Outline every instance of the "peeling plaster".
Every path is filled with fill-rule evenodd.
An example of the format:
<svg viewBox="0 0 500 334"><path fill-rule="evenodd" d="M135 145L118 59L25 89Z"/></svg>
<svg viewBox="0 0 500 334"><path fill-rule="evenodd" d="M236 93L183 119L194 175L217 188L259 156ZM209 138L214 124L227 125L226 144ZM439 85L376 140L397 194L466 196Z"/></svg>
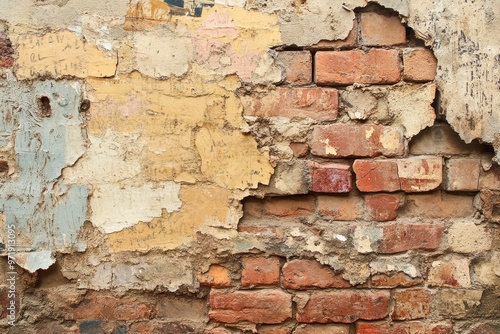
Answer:
<svg viewBox="0 0 500 334"><path fill-rule="evenodd" d="M17 250L26 252L58 250L66 251L85 248L84 244L80 244L77 238L80 229L86 219L88 190L86 185L66 184L60 180L61 171L75 162L83 153L84 141L82 131L83 119L79 112L81 97L81 84L77 82L63 81L49 81L37 82L29 85L10 80L6 86L0 87L0 96L3 113L9 113L13 118L12 125L6 125L16 132L13 147L17 166L15 176L10 180L0 185L1 190L0 203L8 225L15 224ZM26 255L26 268L31 271L46 267L45 260L35 263L40 259L46 259L46 252L38 255ZM45 98L51 108L44 110L40 105L40 100Z"/></svg>

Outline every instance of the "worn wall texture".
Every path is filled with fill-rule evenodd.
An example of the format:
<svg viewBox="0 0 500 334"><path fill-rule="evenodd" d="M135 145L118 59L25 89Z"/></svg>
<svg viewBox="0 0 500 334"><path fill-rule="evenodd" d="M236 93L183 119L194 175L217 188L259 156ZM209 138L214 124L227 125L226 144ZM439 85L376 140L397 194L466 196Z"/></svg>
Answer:
<svg viewBox="0 0 500 334"><path fill-rule="evenodd" d="M128 333L399 334L500 333L500 42L500 2L488 0L246 0L185 1L159 0L0 0L0 261L0 331L11 333Z"/></svg>

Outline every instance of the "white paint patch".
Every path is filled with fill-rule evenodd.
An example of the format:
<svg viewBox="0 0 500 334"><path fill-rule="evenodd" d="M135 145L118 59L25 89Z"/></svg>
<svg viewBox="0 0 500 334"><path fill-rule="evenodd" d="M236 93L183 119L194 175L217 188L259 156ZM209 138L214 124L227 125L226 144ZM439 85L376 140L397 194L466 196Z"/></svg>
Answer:
<svg viewBox="0 0 500 334"><path fill-rule="evenodd" d="M343 236L344 235L337 234L335 237L339 240L344 242L347 241L347 237Z"/></svg>
<svg viewBox="0 0 500 334"><path fill-rule="evenodd" d="M335 147L334 147L329 144L329 140L328 138L324 140L320 140L321 143L325 144L325 152L326 154L337 155L337 151L336 151Z"/></svg>
<svg viewBox="0 0 500 334"><path fill-rule="evenodd" d="M33 273L40 269L46 270L53 264L55 263L55 258L52 257L52 251L38 251L40 252L18 253L14 254L13 257L17 265L30 272Z"/></svg>
<svg viewBox="0 0 500 334"><path fill-rule="evenodd" d="M179 197L180 185L173 182L162 182L153 184L144 184L140 186L122 186L115 184L105 184L97 185L90 200L90 205L92 212L90 218L93 224L106 233L113 233L135 225L140 222L149 222L156 217L160 217L163 209L170 213L179 210L181 207L182 203Z"/></svg>

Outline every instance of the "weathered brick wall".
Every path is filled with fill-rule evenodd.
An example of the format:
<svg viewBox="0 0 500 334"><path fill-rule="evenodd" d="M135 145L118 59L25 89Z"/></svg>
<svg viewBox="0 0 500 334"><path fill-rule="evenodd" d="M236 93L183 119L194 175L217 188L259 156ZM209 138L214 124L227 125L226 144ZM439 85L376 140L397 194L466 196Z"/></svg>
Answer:
<svg viewBox="0 0 500 334"><path fill-rule="evenodd" d="M0 331L11 333L126 333L399 334L500 333L500 168L495 160L499 122L486 123L497 116L486 109L496 105L489 85L497 76L488 66L488 53L499 46L467 48L463 45L482 39L472 27L443 38L437 10L428 21L422 21L429 4L380 0L376 4L353 0L329 4L317 1L218 1L197 11L175 9L161 0L92 2L90 7L71 1L26 2L14 7L11 19L0 14L0 215L2 255L0 277ZM485 86L466 89L482 89L484 115L470 110L470 96L451 92L448 80L459 78L465 66L481 73ZM481 8L494 14L496 9L482 3L460 15L475 17ZM462 104L466 125L452 109ZM479 53L477 63L456 63ZM10 323L10 304L15 304L15 326ZM12 234L17 242L12 255L8 248ZM447 42L454 57L442 51ZM470 86L480 81L473 73ZM485 25L497 25L491 17ZM31 13L28 22L21 13Z"/></svg>

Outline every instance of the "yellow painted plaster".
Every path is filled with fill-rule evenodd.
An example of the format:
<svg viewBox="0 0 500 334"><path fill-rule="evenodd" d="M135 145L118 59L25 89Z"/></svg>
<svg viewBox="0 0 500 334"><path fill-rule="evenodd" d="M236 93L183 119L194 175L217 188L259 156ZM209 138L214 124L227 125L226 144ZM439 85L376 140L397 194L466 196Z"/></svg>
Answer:
<svg viewBox="0 0 500 334"><path fill-rule="evenodd" d="M29 79L44 76L48 76L52 78L60 78L66 76L72 76L81 78L92 77L109 77L115 74L117 63L117 58L115 53L111 52L104 52L100 50L94 45L87 43L74 33L67 31L53 32L40 36L32 34L26 35L20 35L16 42L17 46L18 56L16 63L16 76L20 79Z"/></svg>

